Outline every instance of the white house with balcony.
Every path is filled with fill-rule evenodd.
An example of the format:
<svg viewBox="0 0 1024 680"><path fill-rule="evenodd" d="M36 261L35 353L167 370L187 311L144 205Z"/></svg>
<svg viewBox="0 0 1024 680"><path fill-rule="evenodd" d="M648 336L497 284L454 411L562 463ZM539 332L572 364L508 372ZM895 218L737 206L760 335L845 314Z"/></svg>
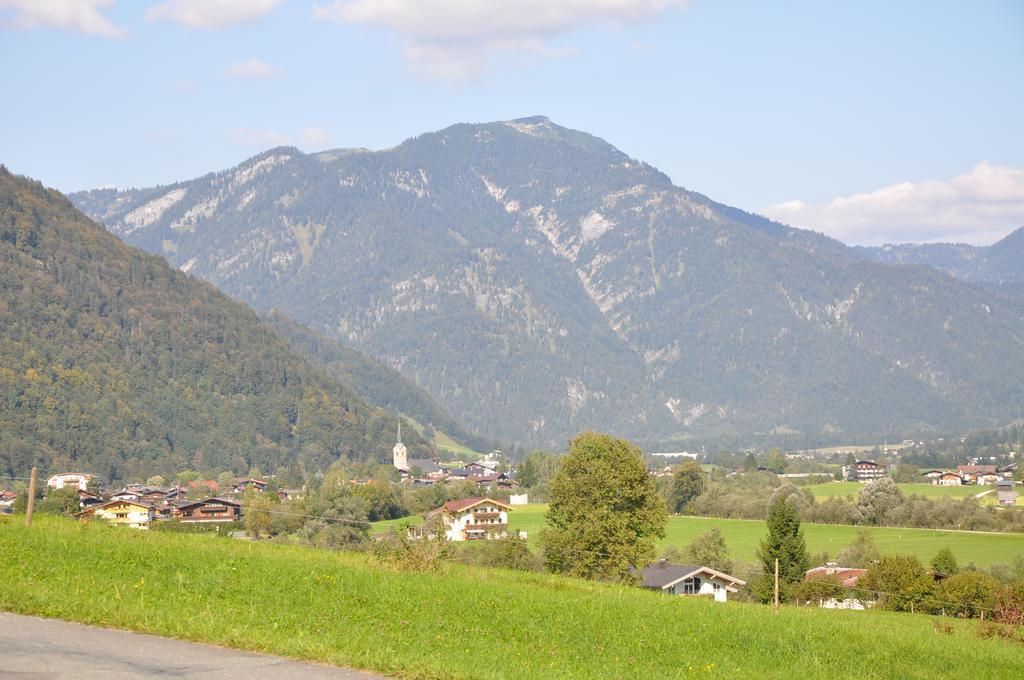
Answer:
<svg viewBox="0 0 1024 680"><path fill-rule="evenodd" d="M493 540L508 537L508 515L513 509L510 505L487 498L467 498L465 499L448 501L432 514L440 517L446 538L453 541L482 540Z"/></svg>
<svg viewBox="0 0 1024 680"><path fill-rule="evenodd" d="M640 577L640 583L643 588L654 590L670 595L698 595L709 596L719 602L727 602L729 592L736 593L739 586L747 585L745 581L706 566L673 564L663 559L641 570L633 570Z"/></svg>

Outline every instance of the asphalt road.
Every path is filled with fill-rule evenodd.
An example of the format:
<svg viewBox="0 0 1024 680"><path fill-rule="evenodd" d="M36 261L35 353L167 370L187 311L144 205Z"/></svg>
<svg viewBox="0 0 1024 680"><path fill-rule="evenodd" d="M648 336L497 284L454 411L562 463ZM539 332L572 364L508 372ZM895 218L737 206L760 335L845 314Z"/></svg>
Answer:
<svg viewBox="0 0 1024 680"><path fill-rule="evenodd" d="M201 678L205 680L243 680L259 678L264 680L380 680L383 676L335 667L301 662L275 657L125 631L105 629L57 620L39 618L0 612L0 680L27 680L76 679L133 680L145 678Z"/></svg>

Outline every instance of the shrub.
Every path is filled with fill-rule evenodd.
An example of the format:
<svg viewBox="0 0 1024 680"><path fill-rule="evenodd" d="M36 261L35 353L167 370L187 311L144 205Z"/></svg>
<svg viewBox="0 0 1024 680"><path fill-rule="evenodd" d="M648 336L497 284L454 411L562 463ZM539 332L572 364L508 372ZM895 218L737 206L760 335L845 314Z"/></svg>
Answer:
<svg viewBox="0 0 1024 680"><path fill-rule="evenodd" d="M392 528L390 532L373 540L370 549L371 560L379 565L398 570L429 572L438 572L446 570L451 563L454 553L451 543L441 535L414 537L407 522Z"/></svg>

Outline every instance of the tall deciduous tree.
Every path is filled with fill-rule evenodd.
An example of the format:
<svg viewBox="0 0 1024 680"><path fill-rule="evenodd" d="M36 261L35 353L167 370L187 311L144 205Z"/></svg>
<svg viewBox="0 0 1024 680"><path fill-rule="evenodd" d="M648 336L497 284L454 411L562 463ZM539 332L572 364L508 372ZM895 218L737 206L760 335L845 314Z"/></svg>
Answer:
<svg viewBox="0 0 1024 680"><path fill-rule="evenodd" d="M865 522L876 525L885 525L887 515L901 504L903 500L903 494L893 480L889 478L881 478L868 483L860 492L858 496L858 508Z"/></svg>
<svg viewBox="0 0 1024 680"><path fill-rule="evenodd" d="M696 538L682 550L682 558L686 563L699 566L706 566L727 573L733 569L733 562L729 555L727 544L718 527L712 527L709 531Z"/></svg>
<svg viewBox="0 0 1024 680"><path fill-rule="evenodd" d="M668 505L670 512L679 513L683 512L686 504L701 494L704 486L705 475L697 461L688 460L677 466L673 474L672 486L669 494Z"/></svg>
<svg viewBox="0 0 1024 680"><path fill-rule="evenodd" d="M763 574L751 584L755 594L762 602L769 602L773 599L775 560L779 561L780 599L786 602L789 585L800 582L809 567L809 559L798 513L795 507L784 499L780 498L770 507L766 522L769 533L762 541L757 552L762 566Z"/></svg>
<svg viewBox="0 0 1024 680"><path fill-rule="evenodd" d="M551 503L546 516L547 529L542 532L545 565L550 571L588 578L629 579L631 566L643 567L655 558L655 539L664 536L667 513L664 502L658 495L653 481L648 474L640 449L628 442L605 434L586 432L570 441L570 449L558 473L551 482Z"/></svg>

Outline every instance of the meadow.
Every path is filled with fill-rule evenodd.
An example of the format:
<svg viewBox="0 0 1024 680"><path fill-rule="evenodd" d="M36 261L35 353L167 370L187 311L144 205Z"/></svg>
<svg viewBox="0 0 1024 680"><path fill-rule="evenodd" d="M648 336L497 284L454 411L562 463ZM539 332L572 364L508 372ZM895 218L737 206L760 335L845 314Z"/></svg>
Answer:
<svg viewBox="0 0 1024 680"><path fill-rule="evenodd" d="M975 532L906 528L867 527L882 554L904 554L915 555L927 563L942 547L949 547L962 564L972 562L980 566L988 566L994 563L1012 563L1016 557L1024 555L1024 534L987 532ZM718 527L726 541L733 558L746 562L755 562L757 546L766 532L764 521L682 516L669 516L665 538L659 541L659 549L671 544L681 548L714 526ZM848 545L862 528L854 526L803 523L809 553L827 551L832 557ZM544 524L546 505L536 504L517 507L509 516L510 528L515 531L526 530L531 547L539 547L539 536ZM418 525L422 520L417 517L375 523L374 531L385 531L389 526L408 521Z"/></svg>
<svg viewBox="0 0 1024 680"><path fill-rule="evenodd" d="M930 498L947 497L958 499L974 496L987 491L994 490L995 486L939 486L926 483L902 483L897 485L905 496L916 495ZM856 497L865 486L858 482L847 482L838 481L809 485L805 488L811 491L817 499L838 496L842 497L849 496Z"/></svg>
<svg viewBox="0 0 1024 680"><path fill-rule="evenodd" d="M695 678L706 677L817 678L1024 678L1024 655L1020 644L977 638L977 623L946 618L940 628L933 617L876 611L860 612L784 607L777 616L770 607L732 602L723 604L697 598L669 597L631 587L594 583L548 575L454 565L444 573L404 572L373 566L365 555L206 536L139 531L41 516L30 530L16 520L0 520L0 609L177 637L274 654L379 671L405 678Z"/></svg>

